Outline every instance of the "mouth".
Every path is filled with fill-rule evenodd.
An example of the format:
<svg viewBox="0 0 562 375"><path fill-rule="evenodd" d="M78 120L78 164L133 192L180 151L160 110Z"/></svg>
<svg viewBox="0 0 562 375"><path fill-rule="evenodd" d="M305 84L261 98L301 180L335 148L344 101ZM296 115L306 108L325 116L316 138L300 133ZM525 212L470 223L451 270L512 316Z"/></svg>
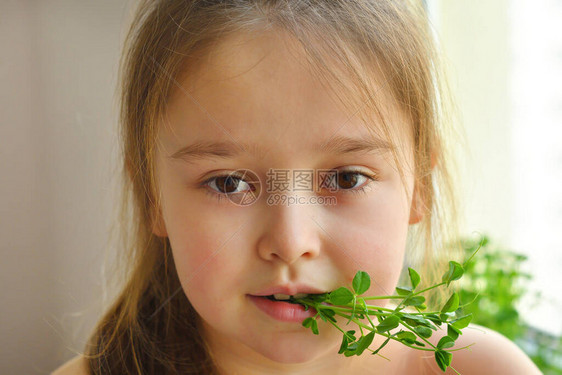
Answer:
<svg viewBox="0 0 562 375"><path fill-rule="evenodd" d="M253 295L248 295L248 297L259 310L275 320L286 322L292 322L301 323L305 318L312 317L316 314L316 309L306 307L298 302L299 299L310 298L311 294L299 293L293 295L281 294L277 293L275 294L259 296Z"/></svg>
<svg viewBox="0 0 562 375"><path fill-rule="evenodd" d="M310 295L309 294L303 293L298 293L294 295L280 294L274 294L266 296L263 296L263 297L273 301L283 301L287 302L289 301L293 301L297 299L302 299L306 298Z"/></svg>
<svg viewBox="0 0 562 375"><path fill-rule="evenodd" d="M323 303L328 298L329 292L324 293L297 293L293 295L283 294L279 293L268 295L258 295L254 297L266 298L271 301L278 302L286 302L304 305L306 310L308 304L303 302L308 302Z"/></svg>

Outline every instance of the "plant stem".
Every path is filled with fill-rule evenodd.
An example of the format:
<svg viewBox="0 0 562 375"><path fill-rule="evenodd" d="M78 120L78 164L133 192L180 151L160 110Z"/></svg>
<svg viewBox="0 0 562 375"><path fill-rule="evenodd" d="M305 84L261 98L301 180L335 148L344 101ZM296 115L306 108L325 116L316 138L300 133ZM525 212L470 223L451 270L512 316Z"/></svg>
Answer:
<svg viewBox="0 0 562 375"><path fill-rule="evenodd" d="M379 296L365 297L361 297L365 300L376 300L393 299L399 299L404 298L404 296L394 295L390 296Z"/></svg>

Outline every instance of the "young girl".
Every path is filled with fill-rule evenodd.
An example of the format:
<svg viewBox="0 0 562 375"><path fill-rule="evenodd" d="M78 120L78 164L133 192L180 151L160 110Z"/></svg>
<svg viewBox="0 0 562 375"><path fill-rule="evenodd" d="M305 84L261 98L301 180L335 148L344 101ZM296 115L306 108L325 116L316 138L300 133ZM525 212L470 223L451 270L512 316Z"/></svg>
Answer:
<svg viewBox="0 0 562 375"><path fill-rule="evenodd" d="M215 0L143 0L140 4L127 39L122 65L122 135L125 179L123 209L126 250L125 286L93 332L85 354L59 370L56 374L354 374L405 374L440 373L433 356L392 341L380 352L385 358L369 355L346 357L337 353L341 338L340 332L319 321L320 335L313 335L300 323L313 312L282 301L290 295L328 292L350 283L357 270L368 271L373 281L367 294L392 294L405 263L418 269L427 283L433 282L451 255L446 245L455 237L449 155L446 142L449 124L444 122L444 95L424 11L411 2L394 0ZM533 374L539 371L517 347L491 330L468 328L457 342L458 347L473 344L470 350L455 351L452 367L463 374ZM377 335L372 347L378 347L384 338Z"/></svg>

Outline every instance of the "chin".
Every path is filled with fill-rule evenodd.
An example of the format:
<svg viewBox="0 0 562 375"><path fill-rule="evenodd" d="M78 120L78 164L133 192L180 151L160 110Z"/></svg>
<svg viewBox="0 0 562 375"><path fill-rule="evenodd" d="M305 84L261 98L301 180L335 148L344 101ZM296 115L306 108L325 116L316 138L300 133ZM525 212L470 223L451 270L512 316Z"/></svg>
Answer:
<svg viewBox="0 0 562 375"><path fill-rule="evenodd" d="M337 350L337 347L333 347L333 345L329 345L324 341L320 340L318 336L315 336L310 340L299 341L295 340L276 340L271 344L252 348L256 351L273 362L285 364L296 364L308 362L324 355L331 350Z"/></svg>
<svg viewBox="0 0 562 375"><path fill-rule="evenodd" d="M286 349L274 349L273 350L266 352L261 351L261 354L270 360L278 363L287 364L298 364L302 363L307 362L320 355L311 350L300 350L293 348L285 350Z"/></svg>

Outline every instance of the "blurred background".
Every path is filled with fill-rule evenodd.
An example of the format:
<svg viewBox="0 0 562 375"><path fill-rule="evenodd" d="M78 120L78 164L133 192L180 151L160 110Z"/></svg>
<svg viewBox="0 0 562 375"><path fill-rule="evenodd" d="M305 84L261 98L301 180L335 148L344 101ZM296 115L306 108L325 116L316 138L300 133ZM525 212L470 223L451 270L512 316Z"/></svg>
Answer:
<svg viewBox="0 0 562 375"><path fill-rule="evenodd" d="M117 107L115 89L120 48L136 0L0 0L0 245L1 251L0 374L45 374L83 350L87 336L102 311L103 304L109 297L102 288L109 233L118 184L116 130ZM462 227L467 239L488 238L480 268L472 271L466 293L480 294L479 308L489 321L485 322L512 338L542 365L544 373L561 374L560 337L562 333L562 276L562 91L562 34L558 23L562 16L562 0L426 0L432 23L445 55L452 87L457 100L459 117L465 128L466 144L457 145L462 156L463 194L466 219ZM509 324L499 327L498 317L504 317ZM475 244L467 241L467 252ZM485 259L486 253L499 255ZM554 349L544 351L544 344Z"/></svg>

